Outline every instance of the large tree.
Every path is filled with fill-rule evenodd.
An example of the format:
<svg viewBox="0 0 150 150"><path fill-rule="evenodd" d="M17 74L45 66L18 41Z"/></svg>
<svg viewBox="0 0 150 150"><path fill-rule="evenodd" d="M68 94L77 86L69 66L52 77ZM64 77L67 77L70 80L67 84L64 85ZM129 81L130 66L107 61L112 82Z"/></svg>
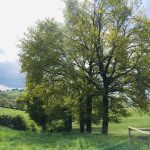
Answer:
<svg viewBox="0 0 150 150"><path fill-rule="evenodd" d="M65 19L66 17L66 37L68 41L68 52L73 63L78 70L82 70L83 77L87 80L88 84L94 86L102 97L102 108L98 108L102 110L102 134L107 134L109 121L113 120L118 121L120 115L126 115L126 107L132 106L144 111L148 111L149 107L150 77L150 70L149 66L150 62L150 22L146 16L142 14L141 5L141 1L137 0L130 1L128 0L112 0L84 1L79 3L77 0L66 0ZM91 105L92 99L88 105Z"/></svg>

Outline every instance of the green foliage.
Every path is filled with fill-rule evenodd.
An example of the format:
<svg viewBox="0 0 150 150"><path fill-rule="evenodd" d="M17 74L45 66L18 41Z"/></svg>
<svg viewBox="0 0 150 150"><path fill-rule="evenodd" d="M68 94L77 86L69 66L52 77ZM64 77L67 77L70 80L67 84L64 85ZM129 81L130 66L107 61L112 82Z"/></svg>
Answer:
<svg viewBox="0 0 150 150"><path fill-rule="evenodd" d="M19 96L18 94L18 97L16 98L17 108L21 110L26 110L27 108L27 102L29 98L28 94L24 92L25 93L21 93Z"/></svg>
<svg viewBox="0 0 150 150"><path fill-rule="evenodd" d="M24 113L26 112L20 112L22 111L8 109L0 108L0 125L7 126L14 129L19 130L24 130L39 131L39 128L36 123L32 120L30 118L27 114Z"/></svg>
<svg viewBox="0 0 150 150"><path fill-rule="evenodd" d="M53 133L51 132L56 132L54 133L59 132L65 132L66 130L64 123L62 120L56 120L56 119L52 121L51 124L48 124L48 128L47 131Z"/></svg>
<svg viewBox="0 0 150 150"><path fill-rule="evenodd" d="M22 50L20 54L20 60L22 67L22 71L27 73L27 85L31 83L34 84L38 84L43 79L47 82L49 82L49 78L54 76L49 76L49 72L55 67L56 64L56 70L59 64L60 65L61 56L63 53L62 48L62 44L63 40L61 28L59 24L55 21L52 18L51 20L47 19L43 21L38 21L35 27L32 27L28 29L28 33L26 33L24 39L21 40L19 46ZM52 64L54 65L49 65Z"/></svg>
<svg viewBox="0 0 150 150"><path fill-rule="evenodd" d="M46 107L44 107L45 103L45 102L41 100L41 99L37 97L33 97L33 98L31 102L28 106L27 111L30 115L30 117L34 120L41 126L42 126L43 130L46 130L46 125L48 121L48 114L46 112Z"/></svg>

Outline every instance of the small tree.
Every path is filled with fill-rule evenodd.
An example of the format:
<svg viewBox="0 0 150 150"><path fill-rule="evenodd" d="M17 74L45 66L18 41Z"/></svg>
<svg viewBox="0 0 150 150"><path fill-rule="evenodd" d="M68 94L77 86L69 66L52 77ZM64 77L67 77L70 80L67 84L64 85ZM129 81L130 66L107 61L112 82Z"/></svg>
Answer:
<svg viewBox="0 0 150 150"><path fill-rule="evenodd" d="M48 124L49 119L47 111L48 108L49 110L48 104L52 97L53 96L49 90L54 88L56 84L54 84L55 79L56 80L61 80L62 77L58 77L60 67L61 59L63 59L62 45L63 39L62 35L61 26L52 19L52 20L47 19L44 21L38 21L36 27L32 27L28 29L28 33L26 35L25 33L25 38L20 41L20 43L19 47L21 48L20 59L22 70L26 75L26 89L29 95L29 99L27 101L27 110L32 118L42 126L45 131L46 127L47 122Z"/></svg>
<svg viewBox="0 0 150 150"><path fill-rule="evenodd" d="M88 83L82 76L82 72L76 70L69 55L68 54L66 49L67 45L67 40L65 43L65 37L63 32L62 27L53 20L48 19L44 21L38 22L36 28L30 28L29 31L21 41L20 47L22 50L20 54L20 61L22 65L22 71L26 73L26 82L27 90L33 98L31 102L32 106L36 105L36 100L43 102L37 109L37 113L44 104L49 98L49 100L54 97L60 99L57 95L59 91L55 90L60 86L65 87L61 89L61 93L59 95L61 98L61 100L67 97L72 97L76 100L78 98L74 98L74 94L79 98L78 100L81 109L84 109L80 104L81 96L83 103L83 99L87 96L89 101L91 96L85 93L89 92ZM89 129L87 129L87 132L91 132L91 113L92 111L87 104L87 114L88 114L90 109L90 115L85 115L87 116L84 120L84 126L89 123ZM34 92L39 86L43 86L44 91ZM71 115L66 120L70 121L70 130L72 127L72 122ZM71 113L71 109L67 107L68 111ZM38 93L44 93L40 97ZM48 96L44 99L44 94ZM73 107L77 107L77 103L75 101L76 105ZM46 92L48 88L50 91ZM33 97L34 93L37 95ZM82 117L80 114L80 121ZM29 110L32 111L33 107ZM64 106L65 110L67 108ZM88 120L87 118L89 116ZM36 107L39 105L35 106ZM50 108L45 108L48 109Z"/></svg>

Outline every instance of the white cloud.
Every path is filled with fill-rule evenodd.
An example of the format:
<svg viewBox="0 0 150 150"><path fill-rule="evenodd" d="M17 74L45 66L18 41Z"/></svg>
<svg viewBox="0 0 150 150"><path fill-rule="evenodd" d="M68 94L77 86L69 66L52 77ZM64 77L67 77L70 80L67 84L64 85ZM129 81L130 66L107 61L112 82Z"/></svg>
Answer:
<svg viewBox="0 0 150 150"><path fill-rule="evenodd" d="M62 9L64 5L62 1L60 0L0 0L0 89L3 90L9 89L9 87L16 87L14 88L24 87L24 75L21 75L19 72L20 69L16 62L18 59L17 54L19 51L18 47L17 49L17 44L19 43L19 39L22 38L28 27L33 26L34 26L36 21L38 20L42 20L49 17L50 18L55 18L58 22L63 22L63 16Z"/></svg>
<svg viewBox="0 0 150 150"><path fill-rule="evenodd" d="M5 50L5 56L0 55L0 62L7 61L15 61L18 59L17 54L19 50L17 49L18 39L22 38L24 33L27 29L29 26L33 26L38 19L43 19L48 17L52 18L53 16L57 21L62 22L63 20L63 15L62 10L64 7L64 3L60 0L0 0L0 48L1 48ZM143 0L144 6L148 9L150 2L149 0Z"/></svg>
<svg viewBox="0 0 150 150"><path fill-rule="evenodd" d="M0 85L0 90L4 91L8 90L12 89L4 85Z"/></svg>
<svg viewBox="0 0 150 150"><path fill-rule="evenodd" d="M18 57L16 52L17 50L13 52L13 54L10 53L12 52L5 50L5 53L0 54L0 63L5 62L13 62L18 60Z"/></svg>
<svg viewBox="0 0 150 150"><path fill-rule="evenodd" d="M147 15L150 17L150 0L143 0L144 9L145 9Z"/></svg>
<svg viewBox="0 0 150 150"><path fill-rule="evenodd" d="M1 55L0 57L1 61L7 60L8 61L16 61L17 57L18 50L17 46L18 42L18 39L23 37L24 32L26 31L28 27L34 25L37 20L39 19L43 19L48 17L50 18L54 17L57 21L62 22L63 20L63 16L62 9L64 5L62 1L60 0L0 0L0 48L4 49L5 51L5 55L3 59Z"/></svg>
<svg viewBox="0 0 150 150"><path fill-rule="evenodd" d="M0 48L0 55L4 54L4 50Z"/></svg>

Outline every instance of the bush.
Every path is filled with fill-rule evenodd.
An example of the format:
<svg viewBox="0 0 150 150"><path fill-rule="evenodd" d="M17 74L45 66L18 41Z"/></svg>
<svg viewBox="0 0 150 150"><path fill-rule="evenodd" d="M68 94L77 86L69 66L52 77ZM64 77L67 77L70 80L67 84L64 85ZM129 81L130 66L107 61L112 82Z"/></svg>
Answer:
<svg viewBox="0 0 150 150"><path fill-rule="evenodd" d="M66 127L65 129L64 121L60 120L57 120L53 121L50 123L51 122L47 123L46 127L48 132L52 132L50 133L55 132L66 132Z"/></svg>
<svg viewBox="0 0 150 150"><path fill-rule="evenodd" d="M0 112L0 125L6 126L17 130L24 130L24 131L28 130L35 131L39 131L40 129L36 123L32 120L29 117L25 112L23 112L15 110L10 110L10 108L8 112L8 109L2 109L4 110L2 114L2 112Z"/></svg>

